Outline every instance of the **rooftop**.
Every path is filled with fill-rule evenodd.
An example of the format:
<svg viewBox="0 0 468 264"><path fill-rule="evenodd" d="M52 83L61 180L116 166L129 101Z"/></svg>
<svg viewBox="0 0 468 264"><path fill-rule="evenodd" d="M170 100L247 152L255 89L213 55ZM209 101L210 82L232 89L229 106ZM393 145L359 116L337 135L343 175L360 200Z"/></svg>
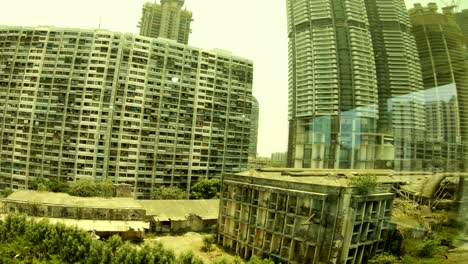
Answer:
<svg viewBox="0 0 468 264"><path fill-rule="evenodd" d="M3 200L6 201L15 201L28 203L49 204L61 205L73 207L102 208L137 209L143 209L141 205L137 201L132 198L115 197L111 198L93 197L80 197L74 196L64 193L43 192L27 190L20 190L15 192Z"/></svg>
<svg viewBox="0 0 468 264"><path fill-rule="evenodd" d="M160 221L179 220L184 220L190 215L196 215L203 219L217 219L219 211L219 200L141 200L137 201L146 209L146 214L152 216L156 220Z"/></svg>
<svg viewBox="0 0 468 264"><path fill-rule="evenodd" d="M234 175L264 179L282 181L318 185L340 187L346 187L350 185L349 182L351 177L356 176L377 176L377 183L388 183L399 182L399 180L394 177L395 171L391 170L362 170L340 169L304 169L282 168L261 168L261 169L242 172Z"/></svg>

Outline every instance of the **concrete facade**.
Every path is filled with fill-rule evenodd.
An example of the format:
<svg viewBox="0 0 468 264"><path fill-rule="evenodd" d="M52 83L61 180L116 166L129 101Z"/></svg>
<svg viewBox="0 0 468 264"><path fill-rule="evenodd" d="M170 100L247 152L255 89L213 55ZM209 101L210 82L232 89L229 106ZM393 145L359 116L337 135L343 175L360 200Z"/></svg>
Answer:
<svg viewBox="0 0 468 264"><path fill-rule="evenodd" d="M177 185L188 190L199 177L219 177L224 172L240 171L247 166L250 130L253 68L251 61L220 50L209 51L177 43L171 40L151 38L102 30L69 29L48 27L15 27L1 26L0 31L0 137L0 188L27 188L29 181L37 177L55 178L64 181L73 181L80 178L95 179L110 179L116 183L131 184L135 197L148 198L152 188L162 185Z"/></svg>
<svg viewBox="0 0 468 264"><path fill-rule="evenodd" d="M258 131L259 121L259 105L258 100L254 97L252 97L252 111L250 117L250 125L251 123L250 132L249 153L249 158L256 158L257 156Z"/></svg>
<svg viewBox="0 0 468 264"><path fill-rule="evenodd" d="M186 10L182 10L185 0L161 0L161 4L155 3L145 3L142 10L142 17L139 25L140 31L140 35L155 38L160 37L174 40L183 44L188 44L189 36L191 32L190 26L192 19L192 12Z"/></svg>
<svg viewBox="0 0 468 264"><path fill-rule="evenodd" d="M383 251L388 236L394 195L388 192L388 186L366 195L359 195L354 188L350 186L346 175L360 176L372 175L372 171L341 171L334 174L329 171L292 173L282 176L286 171L280 169L270 172L253 171L240 174L231 174L224 177L221 195L218 243L244 258L254 255L273 257L284 263L364 263L375 254Z"/></svg>

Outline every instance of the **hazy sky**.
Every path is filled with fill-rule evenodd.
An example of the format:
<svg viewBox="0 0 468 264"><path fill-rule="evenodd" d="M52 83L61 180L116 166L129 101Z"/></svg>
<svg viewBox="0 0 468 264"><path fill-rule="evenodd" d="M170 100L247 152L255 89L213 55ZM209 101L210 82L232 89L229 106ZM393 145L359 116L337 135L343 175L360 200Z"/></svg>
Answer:
<svg viewBox="0 0 468 264"><path fill-rule="evenodd" d="M271 152L279 152L286 151L288 130L287 113L287 78L288 72L287 57L286 8L285 0L186 0L186 7L193 12L192 33L189 40L190 45L207 49L216 48L231 50L233 54L253 60L254 64L254 77L253 94L258 99L260 107L258 151L261 156L269 156ZM97 28L101 20L101 27L114 31L138 33L137 24L140 18L142 5L148 0L0 0L0 25L51 25L59 27ZM411 5L415 2L427 3L432 1L418 1L406 0L407 4ZM468 1L461 0L465 8L468 8Z"/></svg>

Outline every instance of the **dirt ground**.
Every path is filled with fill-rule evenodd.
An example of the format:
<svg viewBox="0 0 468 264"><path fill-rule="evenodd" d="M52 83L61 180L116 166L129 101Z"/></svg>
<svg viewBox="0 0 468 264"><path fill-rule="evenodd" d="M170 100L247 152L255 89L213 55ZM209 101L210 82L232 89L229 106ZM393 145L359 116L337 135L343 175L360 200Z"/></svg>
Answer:
<svg viewBox="0 0 468 264"><path fill-rule="evenodd" d="M216 259L225 257L229 259L234 259L234 256L230 255L215 245L213 245L213 252L203 252L201 249L203 245L203 236L209 236L209 234L202 234L193 232L189 232L181 235L174 235L150 236L145 237L145 243L161 242L166 248L174 250L177 256L181 253L188 251L192 251L198 256L206 263L211 263Z"/></svg>

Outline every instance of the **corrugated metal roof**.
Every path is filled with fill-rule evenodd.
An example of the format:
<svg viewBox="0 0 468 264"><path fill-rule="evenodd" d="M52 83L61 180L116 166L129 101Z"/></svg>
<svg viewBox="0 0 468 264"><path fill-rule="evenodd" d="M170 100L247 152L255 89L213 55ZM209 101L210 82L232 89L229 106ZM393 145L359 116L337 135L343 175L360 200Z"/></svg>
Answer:
<svg viewBox="0 0 468 264"><path fill-rule="evenodd" d="M192 215L196 215L204 219L217 219L219 212L219 200L214 200L139 200L138 202L146 209L146 213L148 216L152 216L154 220L158 221L179 220L186 220L188 216Z"/></svg>
<svg viewBox="0 0 468 264"><path fill-rule="evenodd" d="M78 207L97 208L118 208L122 209L126 208L137 209L143 209L139 203L132 198L115 197L111 198L93 197L80 197L74 196L64 193L59 193L45 192L26 190L19 190L11 194L11 195L4 199L4 201L13 201L29 203L62 205Z"/></svg>

